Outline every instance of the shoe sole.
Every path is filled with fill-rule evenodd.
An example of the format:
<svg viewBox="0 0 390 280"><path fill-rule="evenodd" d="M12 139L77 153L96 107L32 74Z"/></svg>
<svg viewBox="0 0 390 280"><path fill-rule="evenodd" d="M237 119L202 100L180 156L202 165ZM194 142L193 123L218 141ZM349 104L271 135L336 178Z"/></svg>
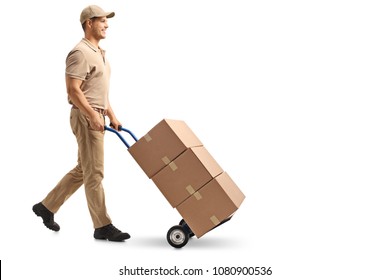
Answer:
<svg viewBox="0 0 390 280"><path fill-rule="evenodd" d="M100 240L106 240L116 242L120 242L124 241L128 239L130 239L130 235L123 238L119 239L113 239L102 237L98 237L94 236L95 239Z"/></svg>

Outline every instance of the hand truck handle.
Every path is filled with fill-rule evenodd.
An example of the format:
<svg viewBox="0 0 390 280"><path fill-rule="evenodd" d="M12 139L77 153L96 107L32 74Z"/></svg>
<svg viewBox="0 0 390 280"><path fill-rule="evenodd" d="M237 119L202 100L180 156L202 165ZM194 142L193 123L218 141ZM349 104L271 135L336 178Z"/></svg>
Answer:
<svg viewBox="0 0 390 280"><path fill-rule="evenodd" d="M115 133L125 145L129 150L130 146L120 133L116 130L110 127L106 126L105 125L104 129L111 132ZM120 126L119 127L119 131L123 131L122 130L130 134L135 141L137 142L138 140L136 136L129 130Z"/></svg>

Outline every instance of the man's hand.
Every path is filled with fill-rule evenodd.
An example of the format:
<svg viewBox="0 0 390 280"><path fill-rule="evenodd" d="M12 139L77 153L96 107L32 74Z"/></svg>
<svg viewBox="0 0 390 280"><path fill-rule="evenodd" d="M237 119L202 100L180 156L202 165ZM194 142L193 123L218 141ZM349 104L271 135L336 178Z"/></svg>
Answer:
<svg viewBox="0 0 390 280"><path fill-rule="evenodd" d="M102 132L104 131L104 121L102 117L101 119L101 115L97 112L95 112L95 114L91 115L93 116L89 118L90 125L92 130L94 130Z"/></svg>
<svg viewBox="0 0 390 280"><path fill-rule="evenodd" d="M115 130L120 131L119 127L123 126L122 125L116 118L112 120L111 119L110 126L111 127L115 129Z"/></svg>

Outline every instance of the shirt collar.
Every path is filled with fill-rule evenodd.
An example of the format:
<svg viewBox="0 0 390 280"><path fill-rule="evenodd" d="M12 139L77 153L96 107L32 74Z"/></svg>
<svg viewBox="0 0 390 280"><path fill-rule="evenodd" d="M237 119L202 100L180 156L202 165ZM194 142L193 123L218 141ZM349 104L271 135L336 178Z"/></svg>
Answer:
<svg viewBox="0 0 390 280"><path fill-rule="evenodd" d="M95 48L97 47L93 45L88 39L84 38L82 38L82 42L83 42L89 47L96 52L98 52L100 50L102 52L104 52L104 50L99 47L100 48Z"/></svg>

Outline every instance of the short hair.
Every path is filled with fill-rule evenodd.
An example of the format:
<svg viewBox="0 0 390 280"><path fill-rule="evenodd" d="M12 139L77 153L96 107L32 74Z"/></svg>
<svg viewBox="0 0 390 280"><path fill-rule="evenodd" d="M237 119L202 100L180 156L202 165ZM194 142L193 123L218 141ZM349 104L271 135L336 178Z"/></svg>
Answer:
<svg viewBox="0 0 390 280"><path fill-rule="evenodd" d="M85 31L86 25L86 24L88 20L87 20L82 24L82 28L84 32ZM97 19L97 18L98 17L94 17L92 18L88 19L94 21Z"/></svg>

